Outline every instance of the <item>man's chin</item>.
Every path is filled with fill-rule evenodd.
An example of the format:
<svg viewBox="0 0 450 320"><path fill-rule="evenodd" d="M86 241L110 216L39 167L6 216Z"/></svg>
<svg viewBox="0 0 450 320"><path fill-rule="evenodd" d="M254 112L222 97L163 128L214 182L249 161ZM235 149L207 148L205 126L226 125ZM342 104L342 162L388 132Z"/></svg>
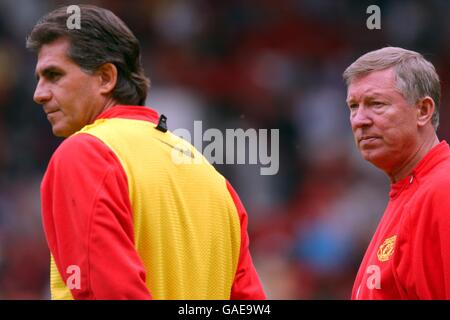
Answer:
<svg viewBox="0 0 450 320"><path fill-rule="evenodd" d="M57 137L66 138L72 134L74 132L69 132L69 130L60 127L56 125L52 126L52 131L53 135Z"/></svg>
<svg viewBox="0 0 450 320"><path fill-rule="evenodd" d="M382 155L384 154L379 150L375 150L371 149L373 150L361 150L361 154L364 159L365 160L371 163L375 166L379 168L383 168L383 165L386 161L386 155Z"/></svg>

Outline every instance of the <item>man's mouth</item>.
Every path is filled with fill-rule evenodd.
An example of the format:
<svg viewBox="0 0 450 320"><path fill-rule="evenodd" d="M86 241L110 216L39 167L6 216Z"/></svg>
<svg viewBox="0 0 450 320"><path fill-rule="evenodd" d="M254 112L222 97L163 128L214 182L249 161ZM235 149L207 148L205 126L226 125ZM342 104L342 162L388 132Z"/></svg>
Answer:
<svg viewBox="0 0 450 320"><path fill-rule="evenodd" d="M379 139L379 137L377 136L364 136L358 139L360 141L358 141L359 143L364 142L371 142L377 139Z"/></svg>
<svg viewBox="0 0 450 320"><path fill-rule="evenodd" d="M56 113L60 110L58 109L54 109L50 110L45 110L46 116L48 121L53 124L56 120L57 118Z"/></svg>
<svg viewBox="0 0 450 320"><path fill-rule="evenodd" d="M44 112L45 112L47 116L56 112L60 110L58 109L45 109L44 107Z"/></svg>

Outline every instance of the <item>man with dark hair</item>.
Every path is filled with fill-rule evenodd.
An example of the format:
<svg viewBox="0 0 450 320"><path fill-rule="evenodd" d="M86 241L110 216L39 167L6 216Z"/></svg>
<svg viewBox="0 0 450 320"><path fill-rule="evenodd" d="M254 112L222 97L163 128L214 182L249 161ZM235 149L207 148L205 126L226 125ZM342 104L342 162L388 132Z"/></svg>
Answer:
<svg viewBox="0 0 450 320"><path fill-rule="evenodd" d="M247 230L247 214L238 196L231 186L203 157L194 147L167 130L164 116L158 117L157 112L144 106L149 84L141 66L139 42L123 22L110 11L93 6L81 5L81 24L79 29L68 29L66 23L69 16L65 7L53 11L39 21L27 39L27 47L38 54L36 73L38 81L33 99L43 107L55 135L67 138L53 154L41 185L43 225L51 254L51 283L52 299L264 299L265 295L251 258ZM174 155L202 161L175 162Z"/></svg>
<svg viewBox="0 0 450 320"><path fill-rule="evenodd" d="M353 287L352 299L450 299L450 195L450 148L446 141L439 141L436 132L439 122L440 82L434 66L417 52L395 47L387 47L367 53L359 58L346 69L343 75L348 87L347 102L350 114L350 121L356 144L363 157L388 175L391 182L388 205L363 259Z"/></svg>

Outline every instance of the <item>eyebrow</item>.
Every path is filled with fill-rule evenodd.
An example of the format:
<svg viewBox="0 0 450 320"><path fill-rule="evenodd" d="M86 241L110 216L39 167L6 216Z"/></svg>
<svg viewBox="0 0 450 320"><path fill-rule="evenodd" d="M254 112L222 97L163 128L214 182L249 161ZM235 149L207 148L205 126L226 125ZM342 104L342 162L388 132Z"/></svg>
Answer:
<svg viewBox="0 0 450 320"><path fill-rule="evenodd" d="M382 94L376 91L369 91L368 93L364 93L364 99L369 99L371 100L376 99L381 97L382 98L386 98L386 94ZM345 103L349 104L355 101L355 100L353 97L345 101L347 102Z"/></svg>
<svg viewBox="0 0 450 320"><path fill-rule="evenodd" d="M370 92L367 96L370 98L375 97L381 97L386 96L377 92L373 92L371 94Z"/></svg>

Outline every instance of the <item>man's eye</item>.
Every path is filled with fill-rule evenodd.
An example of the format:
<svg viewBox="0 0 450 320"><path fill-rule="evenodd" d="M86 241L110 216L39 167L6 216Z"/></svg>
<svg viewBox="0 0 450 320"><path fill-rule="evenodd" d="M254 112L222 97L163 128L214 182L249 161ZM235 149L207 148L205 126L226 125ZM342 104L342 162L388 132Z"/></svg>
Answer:
<svg viewBox="0 0 450 320"><path fill-rule="evenodd" d="M373 101L371 104L376 107L379 107L384 105L384 103L379 101Z"/></svg>
<svg viewBox="0 0 450 320"><path fill-rule="evenodd" d="M54 81L58 80L61 76L61 74L57 72L49 72L47 76L49 80Z"/></svg>
<svg viewBox="0 0 450 320"><path fill-rule="evenodd" d="M350 110L354 110L354 109L358 108L358 104L350 104L349 107Z"/></svg>

